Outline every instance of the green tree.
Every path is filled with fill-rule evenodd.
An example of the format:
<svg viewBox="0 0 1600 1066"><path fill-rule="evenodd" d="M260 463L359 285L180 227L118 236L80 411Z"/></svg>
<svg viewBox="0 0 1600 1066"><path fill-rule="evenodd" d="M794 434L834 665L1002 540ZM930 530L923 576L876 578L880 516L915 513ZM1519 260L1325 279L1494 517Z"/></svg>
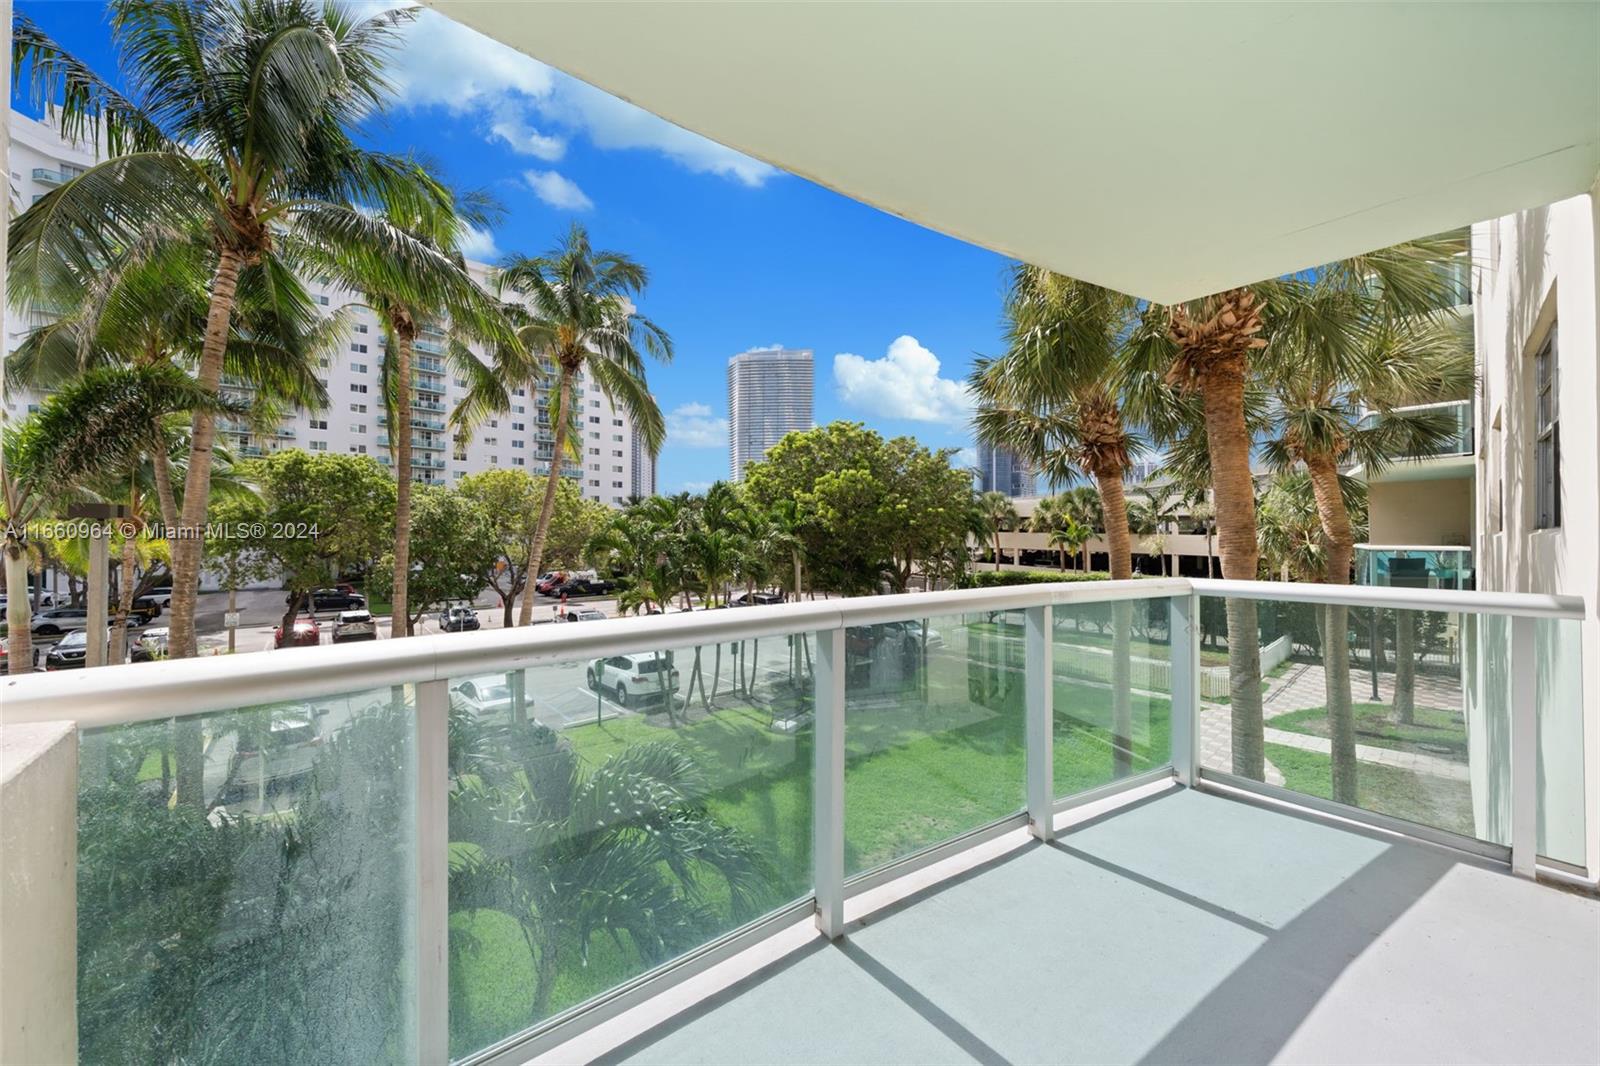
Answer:
<svg viewBox="0 0 1600 1066"><path fill-rule="evenodd" d="M488 538L494 549L478 576L481 582L494 590L502 606L504 626L511 627L517 597L524 591L529 573L523 568L537 531L537 519L547 487L545 476L531 475L521 469L501 468L463 476L455 488L482 510L488 522ZM545 565L554 568L575 568L584 560L590 541L606 526L615 512L603 504L583 497L576 483L570 478L557 478L556 499L543 555Z"/></svg>
<svg viewBox="0 0 1600 1066"><path fill-rule="evenodd" d="M995 571L999 571L1002 559L1000 538L1002 532L1018 523L1018 513L1012 499L1004 493L992 490L982 493L979 503L989 535L992 539L993 565Z"/></svg>
<svg viewBox="0 0 1600 1066"><path fill-rule="evenodd" d="M389 10L358 18L342 7L301 1L208 3L202 0L116 0L111 7L112 34L131 95L118 94L36 30L19 36L14 51L19 66L31 69L36 94L61 98L64 129L71 135L104 127L111 157L51 191L12 222L9 285L20 305L44 307L40 299L114 273L137 261L154 240L200 240L210 253L213 272L196 376L207 393L219 388L242 272L258 270L271 279L271 291L293 292L297 268L336 255L365 257L372 271L402 273L407 263L436 254L362 209L359 204L441 203L443 190L414 164L360 148L349 134L389 92L382 70L412 9ZM173 554L171 645L177 656L195 653L194 615L216 427L213 413L200 408L193 416L190 457Z"/></svg>
<svg viewBox="0 0 1600 1066"><path fill-rule="evenodd" d="M312 453L294 449L242 463L241 475L256 486L261 499L252 518L266 531L250 545L272 572L280 575L289 593L282 623L287 632L309 592L335 578L344 571L371 567L391 544L395 486L387 471L373 457L332 453Z"/></svg>
<svg viewBox="0 0 1600 1066"><path fill-rule="evenodd" d="M558 383L550 411L555 440L544 497L526 564L526 583L531 586L539 571L555 508L557 476L568 452L570 427L574 421L573 392L578 375L586 370L590 379L614 405L626 411L649 450L658 451L665 437L664 418L648 389L643 354L667 363L672 357L672 343L666 331L633 309L632 299L642 295L648 283L647 269L620 252L593 250L585 230L575 223L562 243L539 257L510 257L498 274L499 289L526 302L532 317L517 330L520 341L535 359L525 365L530 385L540 363L552 364ZM531 624L534 597L531 588L524 595L519 624Z"/></svg>
<svg viewBox="0 0 1600 1066"><path fill-rule="evenodd" d="M4 545L6 584L10 592L7 608L8 660L25 666L33 660L28 595L28 525L70 503L95 478L120 477L134 469L149 452L167 445L158 430L162 413L216 408L218 400L169 365L131 369L103 368L92 371L48 397L37 412L7 428L0 445L0 499L6 518Z"/></svg>
<svg viewBox="0 0 1600 1066"><path fill-rule="evenodd" d="M1145 484L1140 487L1135 500L1129 507L1130 529L1146 538L1147 544L1154 546L1157 554L1163 554L1161 549L1168 534L1175 532L1181 508L1181 499L1165 485ZM1165 572L1169 576L1176 572L1175 557L1165 556L1166 565Z"/></svg>
<svg viewBox="0 0 1600 1066"><path fill-rule="evenodd" d="M415 488L412 517L416 549L408 555L409 616L406 620L406 630L411 632L429 610L456 601L472 601L481 589L483 574L492 572L498 556L491 519L473 497L448 486L420 485ZM394 560L392 551L381 560L368 586L380 597L393 593ZM390 603L398 625L400 606L391 597Z"/></svg>

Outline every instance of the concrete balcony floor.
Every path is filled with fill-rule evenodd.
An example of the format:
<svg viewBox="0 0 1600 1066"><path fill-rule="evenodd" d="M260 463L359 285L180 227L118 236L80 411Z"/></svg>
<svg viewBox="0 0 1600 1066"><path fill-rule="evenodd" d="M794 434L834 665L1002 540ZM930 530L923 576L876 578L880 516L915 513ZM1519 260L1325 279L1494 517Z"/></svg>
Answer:
<svg viewBox="0 0 1600 1066"><path fill-rule="evenodd" d="M964 871L930 868L910 894L878 906L890 884L856 900L847 937L828 944L805 924L748 952L741 978L738 957L553 1052L549 1059L643 1063L754 1063L1592 1062L1600 1056L1600 900L1529 882L1458 853L1242 800L1173 788L1066 828L1054 844L1040 844L1019 831L969 852Z"/></svg>

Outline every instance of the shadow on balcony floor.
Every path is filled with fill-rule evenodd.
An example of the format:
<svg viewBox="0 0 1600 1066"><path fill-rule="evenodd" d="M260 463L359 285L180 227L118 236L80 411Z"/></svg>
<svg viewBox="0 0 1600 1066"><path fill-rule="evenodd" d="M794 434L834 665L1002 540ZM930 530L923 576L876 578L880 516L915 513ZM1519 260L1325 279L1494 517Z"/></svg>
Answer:
<svg viewBox="0 0 1600 1066"><path fill-rule="evenodd" d="M836 945L816 940L620 1048L606 1061L648 1063L1422 1062L1595 1062L1600 1056L1600 902L1526 882L1449 852L1187 790L1169 792L1080 825L1051 845L1030 844L869 916Z"/></svg>

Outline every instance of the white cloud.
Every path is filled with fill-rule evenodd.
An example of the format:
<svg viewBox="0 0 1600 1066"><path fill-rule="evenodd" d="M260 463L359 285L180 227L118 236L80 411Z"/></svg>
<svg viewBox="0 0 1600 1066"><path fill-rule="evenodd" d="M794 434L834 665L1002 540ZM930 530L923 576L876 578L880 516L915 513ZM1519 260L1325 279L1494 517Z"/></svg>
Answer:
<svg viewBox="0 0 1600 1066"><path fill-rule="evenodd" d="M954 467L964 469L976 467L978 460L975 448L969 447L963 447L951 456L951 463Z"/></svg>
<svg viewBox="0 0 1600 1066"><path fill-rule="evenodd" d="M711 487L712 482L704 481L687 481L682 484L682 490L692 493L703 493Z"/></svg>
<svg viewBox="0 0 1600 1066"><path fill-rule="evenodd" d="M912 336L902 335L890 344L884 358L872 360L850 353L838 353L834 359L834 376L840 398L844 403L881 417L956 425L968 424L974 404L965 383L939 377L940 360Z"/></svg>
<svg viewBox="0 0 1600 1066"><path fill-rule="evenodd" d="M396 103L408 107L442 107L457 115L475 113L484 117L486 137L504 142L515 151L550 163L562 158L571 135L585 134L598 148L654 150L693 172L716 174L754 188L780 173L777 169L682 128L555 69L426 8L406 30L406 44L392 66Z"/></svg>
<svg viewBox="0 0 1600 1066"><path fill-rule="evenodd" d="M671 444L697 448L721 447L728 444L729 423L726 418L715 417L711 408L707 405L699 403L685 403L666 414L667 440Z"/></svg>
<svg viewBox="0 0 1600 1066"><path fill-rule="evenodd" d="M524 178L540 200L553 207L564 210L585 211L593 208L593 202L574 182L555 171L545 171L529 170L524 173Z"/></svg>
<svg viewBox="0 0 1600 1066"><path fill-rule="evenodd" d="M492 232L486 229L479 229L468 224L460 241L461 252L466 258L481 262L492 262L500 257L500 252Z"/></svg>

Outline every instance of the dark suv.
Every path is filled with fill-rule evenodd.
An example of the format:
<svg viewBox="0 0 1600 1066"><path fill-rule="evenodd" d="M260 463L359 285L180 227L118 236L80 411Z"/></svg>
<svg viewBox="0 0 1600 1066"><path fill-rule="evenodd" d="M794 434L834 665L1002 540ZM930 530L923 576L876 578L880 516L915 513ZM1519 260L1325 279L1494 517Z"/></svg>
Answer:
<svg viewBox="0 0 1600 1066"><path fill-rule="evenodd" d="M365 597L359 594L334 588L321 588L312 591L307 597L304 607L315 613L322 613L364 608L368 605ZM286 598L286 604L293 599L294 594L290 593Z"/></svg>

